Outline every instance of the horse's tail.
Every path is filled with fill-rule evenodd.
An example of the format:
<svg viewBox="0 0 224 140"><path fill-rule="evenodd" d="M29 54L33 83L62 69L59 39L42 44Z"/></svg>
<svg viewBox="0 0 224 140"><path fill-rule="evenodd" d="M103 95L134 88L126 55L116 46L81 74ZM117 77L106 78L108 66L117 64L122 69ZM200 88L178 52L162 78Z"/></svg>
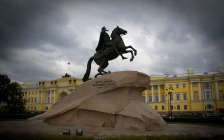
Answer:
<svg viewBox="0 0 224 140"><path fill-rule="evenodd" d="M85 82L89 79L91 68L91 64L94 59L93 55L89 60L87 64L87 67L86 72L82 80L84 82Z"/></svg>

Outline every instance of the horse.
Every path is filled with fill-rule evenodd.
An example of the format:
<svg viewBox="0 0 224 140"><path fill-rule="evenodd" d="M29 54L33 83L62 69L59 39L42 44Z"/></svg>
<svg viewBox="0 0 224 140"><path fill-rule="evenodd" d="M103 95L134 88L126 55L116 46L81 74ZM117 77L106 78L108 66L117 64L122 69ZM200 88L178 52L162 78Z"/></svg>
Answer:
<svg viewBox="0 0 224 140"><path fill-rule="evenodd" d="M112 41L111 39L110 45L106 46L101 50L97 52L91 57L89 59L87 65L86 73L85 73L83 78L82 81L84 82L88 80L91 70L91 64L93 60L94 60L97 65L99 65L98 72L95 76L95 78L100 75L105 75L103 74L111 73L110 71L106 72L104 69L110 64L107 62L116 59L119 55L123 58L121 59L128 59L121 54L130 53L131 53L131 57L130 61L133 61L135 55L136 56L138 51L131 46L125 46L124 42L121 36L122 35L126 35L127 33L128 32L118 26L112 31L111 35ZM126 50L130 48L132 50ZM133 53L134 51L134 55ZM111 45L112 44L114 45Z"/></svg>

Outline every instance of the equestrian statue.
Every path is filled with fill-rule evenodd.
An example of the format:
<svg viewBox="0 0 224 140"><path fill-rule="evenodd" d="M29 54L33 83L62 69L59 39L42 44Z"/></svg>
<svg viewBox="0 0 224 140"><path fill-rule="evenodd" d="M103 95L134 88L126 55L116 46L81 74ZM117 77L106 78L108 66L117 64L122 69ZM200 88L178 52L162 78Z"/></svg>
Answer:
<svg viewBox="0 0 224 140"><path fill-rule="evenodd" d="M104 69L109 65L108 61L116 59L119 55L123 59L128 59L122 55L126 53L131 53L131 57L130 61L133 61L134 57L134 55L137 55L137 50L135 49L131 46L125 46L124 42L121 36L122 35L126 35L127 33L127 31L117 26L112 32L111 35L112 41L106 31L108 31L104 26L101 30L99 41L98 44L96 48L96 53L91 57L90 58L87 64L87 67L86 72L82 80L84 82L88 80L89 80L89 78L91 70L91 64L93 60L95 61L98 66L99 64L98 72L95 76L95 78L100 75L105 75L103 74L111 73L110 71L106 72ZM132 50L126 50L130 48Z"/></svg>

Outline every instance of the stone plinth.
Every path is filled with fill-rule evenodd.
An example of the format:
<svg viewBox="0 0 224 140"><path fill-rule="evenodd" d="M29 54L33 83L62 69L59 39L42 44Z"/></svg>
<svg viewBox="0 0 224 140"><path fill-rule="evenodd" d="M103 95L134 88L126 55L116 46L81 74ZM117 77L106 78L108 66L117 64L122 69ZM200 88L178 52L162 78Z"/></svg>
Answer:
<svg viewBox="0 0 224 140"><path fill-rule="evenodd" d="M84 125L100 127L122 128L136 130L159 130L166 126L166 122L161 118L159 114L150 107L150 106L143 102L142 92L148 87L149 81L149 77L145 74L139 72L133 71L125 71L121 72L116 72L104 75L84 83L78 87L74 94L71 94L65 97L54 104L50 110L40 115L31 119L39 119L43 120L48 123L52 124L61 125Z"/></svg>

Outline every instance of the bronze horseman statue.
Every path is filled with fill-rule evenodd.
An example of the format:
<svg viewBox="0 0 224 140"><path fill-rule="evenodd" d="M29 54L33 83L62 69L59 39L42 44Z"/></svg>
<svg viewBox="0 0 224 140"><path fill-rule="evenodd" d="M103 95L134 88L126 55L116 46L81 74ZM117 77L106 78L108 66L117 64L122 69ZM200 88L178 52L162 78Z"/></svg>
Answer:
<svg viewBox="0 0 224 140"><path fill-rule="evenodd" d="M87 81L89 78L90 73L91 69L91 64L93 60L95 61L98 66L99 64L98 72L95 76L95 77L105 74L110 73L110 71L106 72L104 69L109 65L108 61L115 59L120 55L122 58L123 59L128 59L122 55L125 53L131 53L131 57L130 61L133 61L135 55L137 55L137 50L135 49L131 46L125 46L124 42L121 36L122 35L126 35L127 33L127 31L117 26L112 32L111 35L112 40L110 40L110 36L108 35L106 31L108 31L104 26L102 29L100 35L99 41L96 49L96 53L91 57L90 58L87 64L87 67L86 72L82 80L83 80L83 82ZM127 50L129 48L132 50Z"/></svg>

